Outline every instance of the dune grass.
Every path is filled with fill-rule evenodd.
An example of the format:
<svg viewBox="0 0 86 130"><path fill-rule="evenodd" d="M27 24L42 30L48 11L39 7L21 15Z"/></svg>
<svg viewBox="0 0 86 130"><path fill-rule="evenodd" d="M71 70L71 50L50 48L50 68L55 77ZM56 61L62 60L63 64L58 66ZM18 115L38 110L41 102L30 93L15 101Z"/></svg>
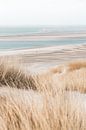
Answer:
<svg viewBox="0 0 86 130"><path fill-rule="evenodd" d="M44 89L42 91L46 89L47 89L46 91L54 90L61 91L61 90L64 91L64 90L67 91L77 91L82 93L86 93L86 65L85 67L86 62L81 60L81 62L79 61L75 62L75 61L68 64L66 64L52 68L48 70L48 71L38 75L36 78L37 78L36 80L39 85L37 86L40 86L41 89ZM56 70L57 68L57 72Z"/></svg>
<svg viewBox="0 0 86 130"><path fill-rule="evenodd" d="M20 90L13 88L4 88L0 89L0 130L43 130L84 130L86 127L86 96L82 94L78 93L75 93L65 92L61 94L59 94L57 93L54 98L48 95L49 94L39 93L35 91Z"/></svg>
<svg viewBox="0 0 86 130"><path fill-rule="evenodd" d="M86 61L80 60L82 61L74 61L69 63L68 66L68 70L71 71L77 70L82 68L86 68Z"/></svg>
<svg viewBox="0 0 86 130"><path fill-rule="evenodd" d="M35 75L30 73L26 70L21 67L16 63L10 63L6 61L2 62L1 60L0 67L0 130L86 130L86 63L85 61L81 61L73 62L59 66L52 68L45 72L39 73Z"/></svg>
<svg viewBox="0 0 86 130"><path fill-rule="evenodd" d="M30 72L26 73L26 70L25 70L21 67L19 65L18 66L16 62L14 63L12 63L8 61L1 61L0 66L0 86L6 86L15 88L26 89L34 89L35 91L36 88L33 83L32 80L33 79L35 78L28 73Z"/></svg>
<svg viewBox="0 0 86 130"><path fill-rule="evenodd" d="M86 68L84 68L70 72L68 72L60 76L59 75L57 79L57 75L56 77L55 75L56 81L58 84L58 88L62 88L63 90L72 91L77 91L82 93L86 93Z"/></svg>

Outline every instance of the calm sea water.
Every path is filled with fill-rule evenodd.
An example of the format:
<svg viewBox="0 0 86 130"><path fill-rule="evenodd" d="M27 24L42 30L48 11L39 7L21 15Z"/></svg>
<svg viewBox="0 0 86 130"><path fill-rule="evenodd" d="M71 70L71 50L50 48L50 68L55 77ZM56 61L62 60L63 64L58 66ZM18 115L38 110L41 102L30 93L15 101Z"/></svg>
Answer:
<svg viewBox="0 0 86 130"><path fill-rule="evenodd" d="M61 35L62 33L62 35L71 33L74 34L80 33L81 35L81 33L86 34L86 27L84 26L82 27L31 27L25 28L27 27L23 28L0 28L0 36L7 36L9 37L11 35L35 35L46 34L44 35L48 34L53 35L51 34L55 35L54 34L60 35L59 34ZM18 41L1 41L0 39L0 50L7 49L16 49L29 48L33 48L44 47L56 45L61 45L76 44L82 44L84 43L85 45L86 41L86 37L79 37L77 38L73 38L59 39L61 40L57 39L51 39L45 40L39 41L41 40L35 41L23 41L25 40L21 41L22 40Z"/></svg>

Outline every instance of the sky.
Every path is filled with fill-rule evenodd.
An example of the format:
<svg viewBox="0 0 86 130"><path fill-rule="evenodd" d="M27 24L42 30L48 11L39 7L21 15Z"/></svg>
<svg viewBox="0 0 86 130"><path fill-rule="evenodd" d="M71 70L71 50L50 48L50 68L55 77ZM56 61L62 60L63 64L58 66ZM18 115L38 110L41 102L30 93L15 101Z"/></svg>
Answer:
<svg viewBox="0 0 86 130"><path fill-rule="evenodd" d="M0 0L0 26L22 26L39 25L58 25L56 26L63 25L86 25L86 0Z"/></svg>

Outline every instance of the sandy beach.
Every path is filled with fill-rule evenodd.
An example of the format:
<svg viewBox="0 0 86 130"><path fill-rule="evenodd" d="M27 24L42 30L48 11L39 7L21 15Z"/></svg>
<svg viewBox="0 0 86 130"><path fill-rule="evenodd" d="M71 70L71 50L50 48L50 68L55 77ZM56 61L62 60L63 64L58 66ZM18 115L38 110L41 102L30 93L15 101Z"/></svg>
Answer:
<svg viewBox="0 0 86 130"><path fill-rule="evenodd" d="M23 64L27 66L27 64L30 68L31 66L31 70L36 70L40 68L41 69L45 68L52 67L59 64L66 63L64 62L75 60L86 59L86 44L78 44L74 45L63 45L59 46L45 47L43 48L29 49L15 50L1 51L0 54L1 57L7 57L11 58L9 57L15 58L19 60L20 60L21 64Z"/></svg>

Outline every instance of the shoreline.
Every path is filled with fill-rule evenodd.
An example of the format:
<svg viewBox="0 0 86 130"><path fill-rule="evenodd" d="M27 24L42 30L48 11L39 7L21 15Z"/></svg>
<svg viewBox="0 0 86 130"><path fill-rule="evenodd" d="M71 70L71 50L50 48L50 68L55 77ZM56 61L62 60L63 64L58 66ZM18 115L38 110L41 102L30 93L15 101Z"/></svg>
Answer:
<svg viewBox="0 0 86 130"><path fill-rule="evenodd" d="M86 48L86 43L82 43L84 44L75 44L71 45L73 44L59 45L51 46L47 47L33 48L27 48L21 49L23 48L17 49L8 49L0 50L0 56L3 55L18 55L26 53L31 54L44 53L51 53L57 51L64 51L66 49L70 49L68 50L73 49L75 49L73 48L80 47L78 48L85 46Z"/></svg>

